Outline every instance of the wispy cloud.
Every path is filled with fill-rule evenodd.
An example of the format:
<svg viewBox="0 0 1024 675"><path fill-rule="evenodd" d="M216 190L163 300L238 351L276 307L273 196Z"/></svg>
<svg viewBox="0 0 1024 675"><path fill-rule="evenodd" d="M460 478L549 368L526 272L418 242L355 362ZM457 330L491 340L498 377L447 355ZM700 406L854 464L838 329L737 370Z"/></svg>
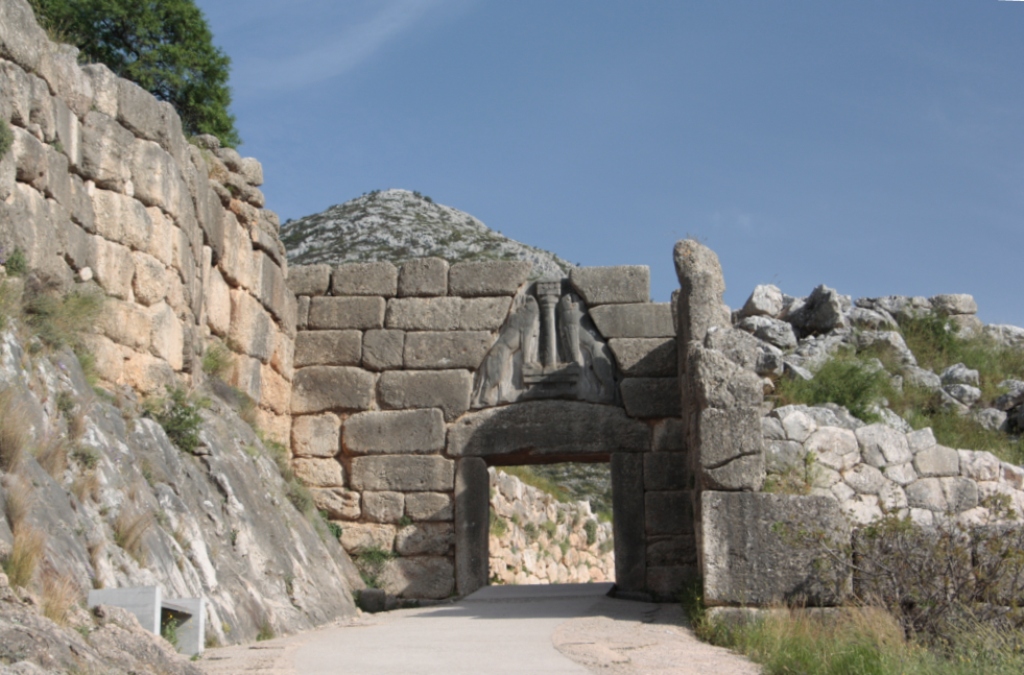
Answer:
<svg viewBox="0 0 1024 675"><path fill-rule="evenodd" d="M347 17L346 25L333 34L325 35L324 26L318 26L317 35L308 43L289 54L277 54L248 58L234 64L235 93L243 97L264 95L298 89L343 75L354 70L401 36L422 22L428 14L446 4L446 0L386 0L373 3L373 11L358 17ZM302 37L295 41L300 44Z"/></svg>

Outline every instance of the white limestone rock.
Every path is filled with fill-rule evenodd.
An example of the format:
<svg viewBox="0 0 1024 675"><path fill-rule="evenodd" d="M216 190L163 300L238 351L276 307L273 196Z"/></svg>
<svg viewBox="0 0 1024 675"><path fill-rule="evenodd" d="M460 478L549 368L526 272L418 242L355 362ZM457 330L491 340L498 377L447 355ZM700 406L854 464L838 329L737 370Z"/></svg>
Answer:
<svg viewBox="0 0 1024 675"><path fill-rule="evenodd" d="M957 363L944 369L940 375L942 385L962 384L966 385L979 386L980 379L978 371L967 367L962 363Z"/></svg>
<svg viewBox="0 0 1024 675"><path fill-rule="evenodd" d="M757 285L739 313L741 318L760 316L775 318L781 314L784 306L784 299L781 290L772 284Z"/></svg>

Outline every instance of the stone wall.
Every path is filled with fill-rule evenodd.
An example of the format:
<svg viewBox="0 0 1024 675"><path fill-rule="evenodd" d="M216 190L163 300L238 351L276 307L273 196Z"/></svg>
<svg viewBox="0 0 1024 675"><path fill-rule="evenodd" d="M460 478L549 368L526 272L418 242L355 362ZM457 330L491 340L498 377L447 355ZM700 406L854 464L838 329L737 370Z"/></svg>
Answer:
<svg viewBox="0 0 1024 675"><path fill-rule="evenodd" d="M356 557L378 549L396 555L379 578L388 592L406 597L445 597L454 592L465 594L488 582L488 465L540 463L577 460L612 462L615 491L616 576L623 587L639 591L677 576L675 555L690 518L677 512L679 473L670 470L682 447L677 441L679 397L675 369L674 330L670 305L649 302L649 273L646 267L578 268L566 279L532 281L530 263L501 261L449 264L441 259L419 259L398 267L384 262L292 267L288 283L298 297L292 443L296 471L313 489L318 506L342 527L342 544Z"/></svg>
<svg viewBox="0 0 1024 675"><path fill-rule="evenodd" d="M294 335L294 299L285 286L287 267L276 215L264 209L261 164L218 145L212 136L186 140L174 108L99 64L79 66L75 48L50 42L24 0L0 1L0 118L11 125L15 142L0 162L0 241L4 258L20 248L34 273L64 291L86 286L97 286L107 297L103 314L88 341L100 380L112 385L128 385L144 393L161 393L165 385L202 380L201 357L212 340L222 341L236 355L228 380L258 402L258 424L274 438L288 439L292 343Z"/></svg>
<svg viewBox="0 0 1024 675"><path fill-rule="evenodd" d="M489 476L491 513L489 578L492 584L582 583L614 581L614 554L611 522L600 522L587 501L568 503L561 502L542 490L525 484L517 477L491 467L488 471Z"/></svg>

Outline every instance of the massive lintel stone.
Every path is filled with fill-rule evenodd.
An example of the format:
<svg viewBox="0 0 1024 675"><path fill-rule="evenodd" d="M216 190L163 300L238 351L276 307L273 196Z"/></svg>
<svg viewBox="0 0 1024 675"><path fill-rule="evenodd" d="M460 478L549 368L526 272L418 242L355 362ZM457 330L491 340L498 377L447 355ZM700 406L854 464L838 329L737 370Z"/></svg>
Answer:
<svg viewBox="0 0 1024 675"><path fill-rule="evenodd" d="M702 496L701 513L703 561L704 598L707 605L775 605L798 602L811 606L833 605L841 602L849 587L848 566L836 565L821 570L816 563L823 555L818 538L800 533L822 533L829 539L834 551L848 550L851 536L849 525L836 500L828 497L705 491ZM826 573L830 569L835 570L836 578L828 579Z"/></svg>
<svg viewBox="0 0 1024 675"><path fill-rule="evenodd" d="M385 312L385 300L380 297L313 297L311 301L307 324L309 329L354 329L361 330L383 328Z"/></svg>
<svg viewBox="0 0 1024 675"><path fill-rule="evenodd" d="M363 263L345 263L334 268L332 272L331 291L333 296L373 296L392 297L396 295L398 272L397 268L389 262L367 262Z"/></svg>
<svg viewBox="0 0 1024 675"><path fill-rule="evenodd" d="M407 369L445 369L462 368L475 369L479 367L494 339L489 332L479 331L449 331L445 332L411 332L406 335L404 350L404 362Z"/></svg>
<svg viewBox="0 0 1024 675"><path fill-rule="evenodd" d="M674 252L674 261L680 284L678 299L678 336L681 354L689 343L695 341L703 343L708 330L713 326L729 327L731 323L729 313L722 300L725 284L720 263L715 253L698 242L689 239L677 242Z"/></svg>
<svg viewBox="0 0 1024 675"><path fill-rule="evenodd" d="M343 444L346 451L353 454L397 454L418 453L425 454L439 451L444 448L445 434L445 425L442 413L437 408L405 411L371 411L354 414L344 422Z"/></svg>
<svg viewBox="0 0 1024 675"><path fill-rule="evenodd" d="M448 262L440 258L430 257L408 261L399 269L398 284L398 293L399 297L420 296L443 296L447 294L449 267Z"/></svg>
<svg viewBox="0 0 1024 675"><path fill-rule="evenodd" d="M296 337L294 352L294 366L299 368L312 365L359 365L362 357L362 332L355 330L306 331L299 332Z"/></svg>
<svg viewBox="0 0 1024 675"><path fill-rule="evenodd" d="M415 491L445 492L454 490L455 462L438 456L369 456L352 459L350 476L352 489L361 491L370 490L399 491L407 492Z"/></svg>
<svg viewBox="0 0 1024 675"><path fill-rule="evenodd" d="M608 344L615 356L621 372L628 377L674 377L677 372L677 353L675 337L667 338L611 338ZM605 307L618 307L613 304Z"/></svg>
<svg viewBox="0 0 1024 675"><path fill-rule="evenodd" d="M681 409L681 393L678 379L674 377L658 377L656 378L628 378L622 381L620 387L623 403L630 416L638 418L658 418L679 417Z"/></svg>
<svg viewBox="0 0 1024 675"><path fill-rule="evenodd" d="M450 270L448 283L450 295L463 297L505 295L514 295L518 289L527 279L532 268L532 263L525 261L489 261L485 262L464 262L453 265Z"/></svg>
<svg viewBox="0 0 1024 675"><path fill-rule="evenodd" d="M615 452L643 452L650 447L650 430L646 424L629 418L621 408L580 402L548 400L519 403L466 414L449 430L449 454L453 456L491 456L526 454L537 455L604 455Z"/></svg>
<svg viewBox="0 0 1024 675"><path fill-rule="evenodd" d="M292 404L292 414L316 413L333 410L368 410L373 400L373 392L376 378L373 374L358 368L343 366L317 366L300 369L296 373L293 381Z"/></svg>
<svg viewBox="0 0 1024 675"><path fill-rule="evenodd" d="M590 315L598 329L605 338L663 338L675 336L674 322L670 303L643 303L641 304L622 304L597 306L590 311Z"/></svg>
<svg viewBox="0 0 1024 675"><path fill-rule="evenodd" d="M443 370L441 371L392 371L383 373L378 385L379 401L382 408L395 409L440 408L446 420L451 422L469 409L472 386L472 377L467 370Z"/></svg>
<svg viewBox="0 0 1024 675"><path fill-rule="evenodd" d="M571 269L569 278L571 284L589 306L593 308L599 305L629 303L647 303L650 298L650 274L648 266L614 266L612 267L579 267Z"/></svg>

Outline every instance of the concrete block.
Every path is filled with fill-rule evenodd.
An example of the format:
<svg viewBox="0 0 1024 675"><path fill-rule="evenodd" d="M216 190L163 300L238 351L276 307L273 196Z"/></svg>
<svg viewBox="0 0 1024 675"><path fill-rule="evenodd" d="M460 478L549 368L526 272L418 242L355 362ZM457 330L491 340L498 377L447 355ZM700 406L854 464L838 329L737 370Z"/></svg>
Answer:
<svg viewBox="0 0 1024 675"><path fill-rule="evenodd" d="M404 364L404 357L405 335L404 331L379 329L366 331L363 337L362 350L362 362L364 367L370 370L377 371L402 368Z"/></svg>
<svg viewBox="0 0 1024 675"><path fill-rule="evenodd" d="M403 517L405 496L402 492L382 491L367 491L362 494L362 515L369 521L381 523L396 523Z"/></svg>
<svg viewBox="0 0 1024 675"><path fill-rule="evenodd" d="M368 410L372 404L376 378L373 374L358 368L342 366L314 366L297 370L293 382L292 413L296 415L324 412L331 410Z"/></svg>
<svg viewBox="0 0 1024 675"><path fill-rule="evenodd" d="M412 298L393 298L388 301L385 319L385 326L390 329L426 331L447 331L459 329L462 306L462 299L455 297L432 297L424 298L414 297Z"/></svg>
<svg viewBox="0 0 1024 675"><path fill-rule="evenodd" d="M165 612L169 612L172 619L176 621L177 649L179 653L191 656L201 654L205 647L205 602L203 598L178 598L164 600L161 607Z"/></svg>
<svg viewBox="0 0 1024 675"><path fill-rule="evenodd" d="M310 307L307 325L309 329L353 329L364 330L384 327L385 301L382 297L312 297L310 303Z"/></svg>
<svg viewBox="0 0 1024 675"><path fill-rule="evenodd" d="M448 454L454 457L519 455L542 456L605 455L612 453L647 451L650 443L650 429L645 423L627 417L621 408L581 402L549 400L524 402L465 414L453 425L449 433Z"/></svg>
<svg viewBox="0 0 1024 675"><path fill-rule="evenodd" d="M398 532L396 538L396 551L401 555L407 556L420 555L448 555L455 539L453 523L435 523L418 523L401 528Z"/></svg>
<svg viewBox="0 0 1024 675"><path fill-rule="evenodd" d="M669 338L614 338L609 340L608 344L616 358L621 373L627 377L676 377L678 368L676 342L675 337ZM604 307L619 307L614 304Z"/></svg>
<svg viewBox="0 0 1024 675"><path fill-rule="evenodd" d="M527 281L533 264L526 261L487 261L485 262L462 262L451 266L449 273L449 294L453 296L469 297L503 295L513 296L520 286Z"/></svg>
<svg viewBox="0 0 1024 675"><path fill-rule="evenodd" d="M378 395L380 407L386 409L440 408L446 421L451 421L459 417L469 409L472 386L472 377L467 370L443 370L441 371L400 371L386 372L381 375L378 385Z"/></svg>
<svg viewBox="0 0 1024 675"><path fill-rule="evenodd" d="M345 420L343 428L343 446L349 454L427 454L443 450L445 443L445 423L441 411L437 409L395 411L371 411L354 414Z"/></svg>
<svg viewBox="0 0 1024 675"><path fill-rule="evenodd" d="M626 378L620 384L620 391L626 411L632 417L644 419L655 418L680 417L682 407L681 396L678 378Z"/></svg>
<svg viewBox="0 0 1024 675"><path fill-rule="evenodd" d="M325 330L323 331L303 331L298 333L295 340L294 365L299 368L314 365L342 366L346 365L359 366L362 359L362 332L355 330Z"/></svg>
<svg viewBox="0 0 1024 675"><path fill-rule="evenodd" d="M366 262L364 263L345 263L332 269L331 292L333 296L371 296L394 297L397 292L398 269L389 262Z"/></svg>
<svg viewBox="0 0 1024 675"><path fill-rule="evenodd" d="M626 453L614 453L611 458L611 468L613 511L613 529L615 552L615 576L617 586L625 591L644 591L646 584L646 527L643 460L641 455Z"/></svg>
<svg viewBox="0 0 1024 675"><path fill-rule="evenodd" d="M313 457L330 458L336 456L340 451L340 433L341 421L339 417L331 413L296 417L293 422L291 430L291 449L294 456L299 457Z"/></svg>
<svg viewBox="0 0 1024 675"><path fill-rule="evenodd" d="M448 262L440 258L433 257L413 260L407 262L399 269L398 284L398 297L421 296L443 296L447 294L449 269Z"/></svg>
<svg viewBox="0 0 1024 675"><path fill-rule="evenodd" d="M599 305L627 303L647 303L650 298L650 274L648 266L615 266L611 267L577 267L570 271L569 279L571 284L591 308Z"/></svg>
<svg viewBox="0 0 1024 675"><path fill-rule="evenodd" d="M414 492L405 494L405 515L416 521L448 521L453 519L453 500L451 496L443 493L429 492Z"/></svg>
<svg viewBox="0 0 1024 675"><path fill-rule="evenodd" d="M455 538L456 585L459 595L465 596L488 584L489 561L488 552L489 522L489 476L485 462L478 458L464 458L459 460L455 489Z"/></svg>
<svg viewBox="0 0 1024 675"><path fill-rule="evenodd" d="M846 566L838 565L831 568L838 577L833 579L816 564L822 554L816 537L800 538L800 532L823 532L835 545L834 550L848 550L851 535L849 525L836 500L829 497L707 491L702 494L701 521L703 560L704 600L709 605L776 605L800 603L810 606L831 606L841 602L848 591L850 582Z"/></svg>
<svg viewBox="0 0 1024 675"><path fill-rule="evenodd" d="M675 338L675 327L670 303L652 303L646 302L639 304L602 305L591 309L590 315L598 329L605 338Z"/></svg>
<svg viewBox="0 0 1024 675"><path fill-rule="evenodd" d="M142 627L155 635L160 635L161 606L163 601L162 591L159 586L104 589L94 589L89 591L87 599L87 607L91 609L99 605L109 605L123 608L135 615Z"/></svg>
<svg viewBox="0 0 1024 675"><path fill-rule="evenodd" d="M657 491L647 490L644 495L645 530L649 536L664 535L677 535L694 533L693 497L691 491L678 490L674 491Z"/></svg>
<svg viewBox="0 0 1024 675"><path fill-rule="evenodd" d="M315 264L313 265L293 265L289 267L287 282L289 287L296 296L319 296L326 295L330 287L331 269L329 265L323 264Z"/></svg>
<svg viewBox="0 0 1024 675"><path fill-rule="evenodd" d="M449 332L422 332L408 333L405 338L404 357L405 368L416 369L442 369L465 368L473 370L478 368L494 340L492 333L479 331L453 331Z"/></svg>
<svg viewBox="0 0 1024 675"><path fill-rule="evenodd" d="M454 490L454 478L455 462L438 456L366 456L353 459L351 471L351 487L356 490L417 491L444 492Z"/></svg>

